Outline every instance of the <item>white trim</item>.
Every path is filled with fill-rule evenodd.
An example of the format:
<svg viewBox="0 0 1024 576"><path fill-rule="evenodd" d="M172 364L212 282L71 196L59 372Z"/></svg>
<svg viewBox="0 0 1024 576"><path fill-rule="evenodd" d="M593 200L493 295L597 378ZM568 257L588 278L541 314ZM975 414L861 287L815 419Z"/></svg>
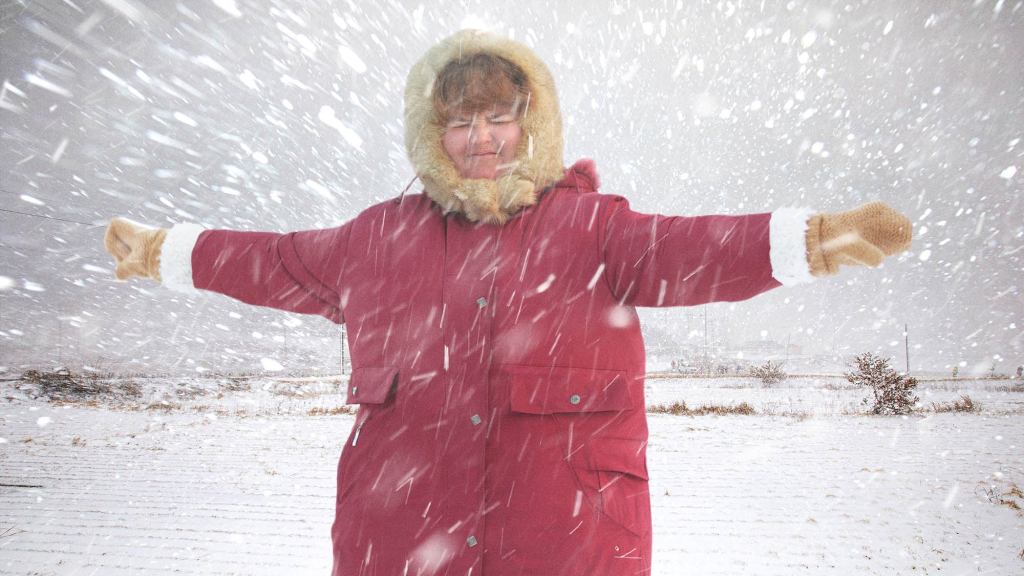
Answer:
<svg viewBox="0 0 1024 576"><path fill-rule="evenodd" d="M806 237L808 220L815 212L808 208L784 207L772 212L770 223L770 258L773 277L784 285L793 285L810 282L815 278L811 274L807 258Z"/></svg>
<svg viewBox="0 0 1024 576"><path fill-rule="evenodd" d="M205 229L195 224L179 224L173 226L168 232L161 247L160 264L160 275L164 286L172 290L185 293L191 293L196 292L193 281L191 260L193 249L199 236Z"/></svg>

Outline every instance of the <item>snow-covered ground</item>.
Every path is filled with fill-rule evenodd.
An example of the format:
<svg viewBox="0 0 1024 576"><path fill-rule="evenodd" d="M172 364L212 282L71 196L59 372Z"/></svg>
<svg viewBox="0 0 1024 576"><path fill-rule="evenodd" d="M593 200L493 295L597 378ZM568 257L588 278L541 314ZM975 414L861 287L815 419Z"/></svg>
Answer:
<svg viewBox="0 0 1024 576"><path fill-rule="evenodd" d="M650 379L647 404L686 401L688 405L751 403L759 415L694 417L651 414L649 460L654 521L654 575L915 574L1024 574L1024 498L1017 487L1024 485L1024 391L1012 381L924 382L919 393L924 407L968 394L983 405L980 413L922 413L907 417L862 416L862 391L848 388L841 379L796 378L769 390L739 379ZM309 416L310 409L342 406L338 380L161 380L138 380L141 395L132 400L56 404L34 396L33 387L7 382L0 406L0 574L327 574L330 566L329 526L332 521L336 457L353 421L352 415Z"/></svg>

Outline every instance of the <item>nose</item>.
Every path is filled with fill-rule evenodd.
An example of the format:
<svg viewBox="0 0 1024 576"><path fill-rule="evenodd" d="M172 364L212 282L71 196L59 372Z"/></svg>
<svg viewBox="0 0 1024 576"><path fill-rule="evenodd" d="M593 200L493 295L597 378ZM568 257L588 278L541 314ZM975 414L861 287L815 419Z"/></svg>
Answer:
<svg viewBox="0 0 1024 576"><path fill-rule="evenodd" d="M470 142L474 144L486 144L491 142L492 136L491 132L492 126L485 118L478 118L474 119L470 133Z"/></svg>

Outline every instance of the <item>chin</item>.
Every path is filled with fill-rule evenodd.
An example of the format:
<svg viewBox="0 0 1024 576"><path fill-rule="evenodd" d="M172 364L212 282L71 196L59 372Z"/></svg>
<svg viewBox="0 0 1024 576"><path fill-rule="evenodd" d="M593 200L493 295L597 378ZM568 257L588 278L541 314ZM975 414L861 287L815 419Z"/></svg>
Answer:
<svg viewBox="0 0 1024 576"><path fill-rule="evenodd" d="M493 169L477 169L469 169L463 176L464 178L471 179L496 179L499 175L497 170Z"/></svg>

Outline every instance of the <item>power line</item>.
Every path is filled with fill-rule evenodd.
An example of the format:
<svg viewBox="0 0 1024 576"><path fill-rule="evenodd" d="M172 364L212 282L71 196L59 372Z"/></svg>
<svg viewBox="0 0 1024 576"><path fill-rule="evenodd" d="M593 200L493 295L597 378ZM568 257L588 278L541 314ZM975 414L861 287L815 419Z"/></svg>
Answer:
<svg viewBox="0 0 1024 576"><path fill-rule="evenodd" d="M102 224L91 224L79 221L43 215L42 214L28 213L12 210L0 208L0 211L15 214L39 218L78 224L90 227L95 227L102 226ZM18 194L4 189L0 189L0 193L9 194L13 196L21 196Z"/></svg>
<svg viewBox="0 0 1024 576"><path fill-rule="evenodd" d="M79 221L38 214L21 212L7 209L0 208L0 212L8 213L38 218L78 224L92 228L102 226L105 224L92 224Z"/></svg>

